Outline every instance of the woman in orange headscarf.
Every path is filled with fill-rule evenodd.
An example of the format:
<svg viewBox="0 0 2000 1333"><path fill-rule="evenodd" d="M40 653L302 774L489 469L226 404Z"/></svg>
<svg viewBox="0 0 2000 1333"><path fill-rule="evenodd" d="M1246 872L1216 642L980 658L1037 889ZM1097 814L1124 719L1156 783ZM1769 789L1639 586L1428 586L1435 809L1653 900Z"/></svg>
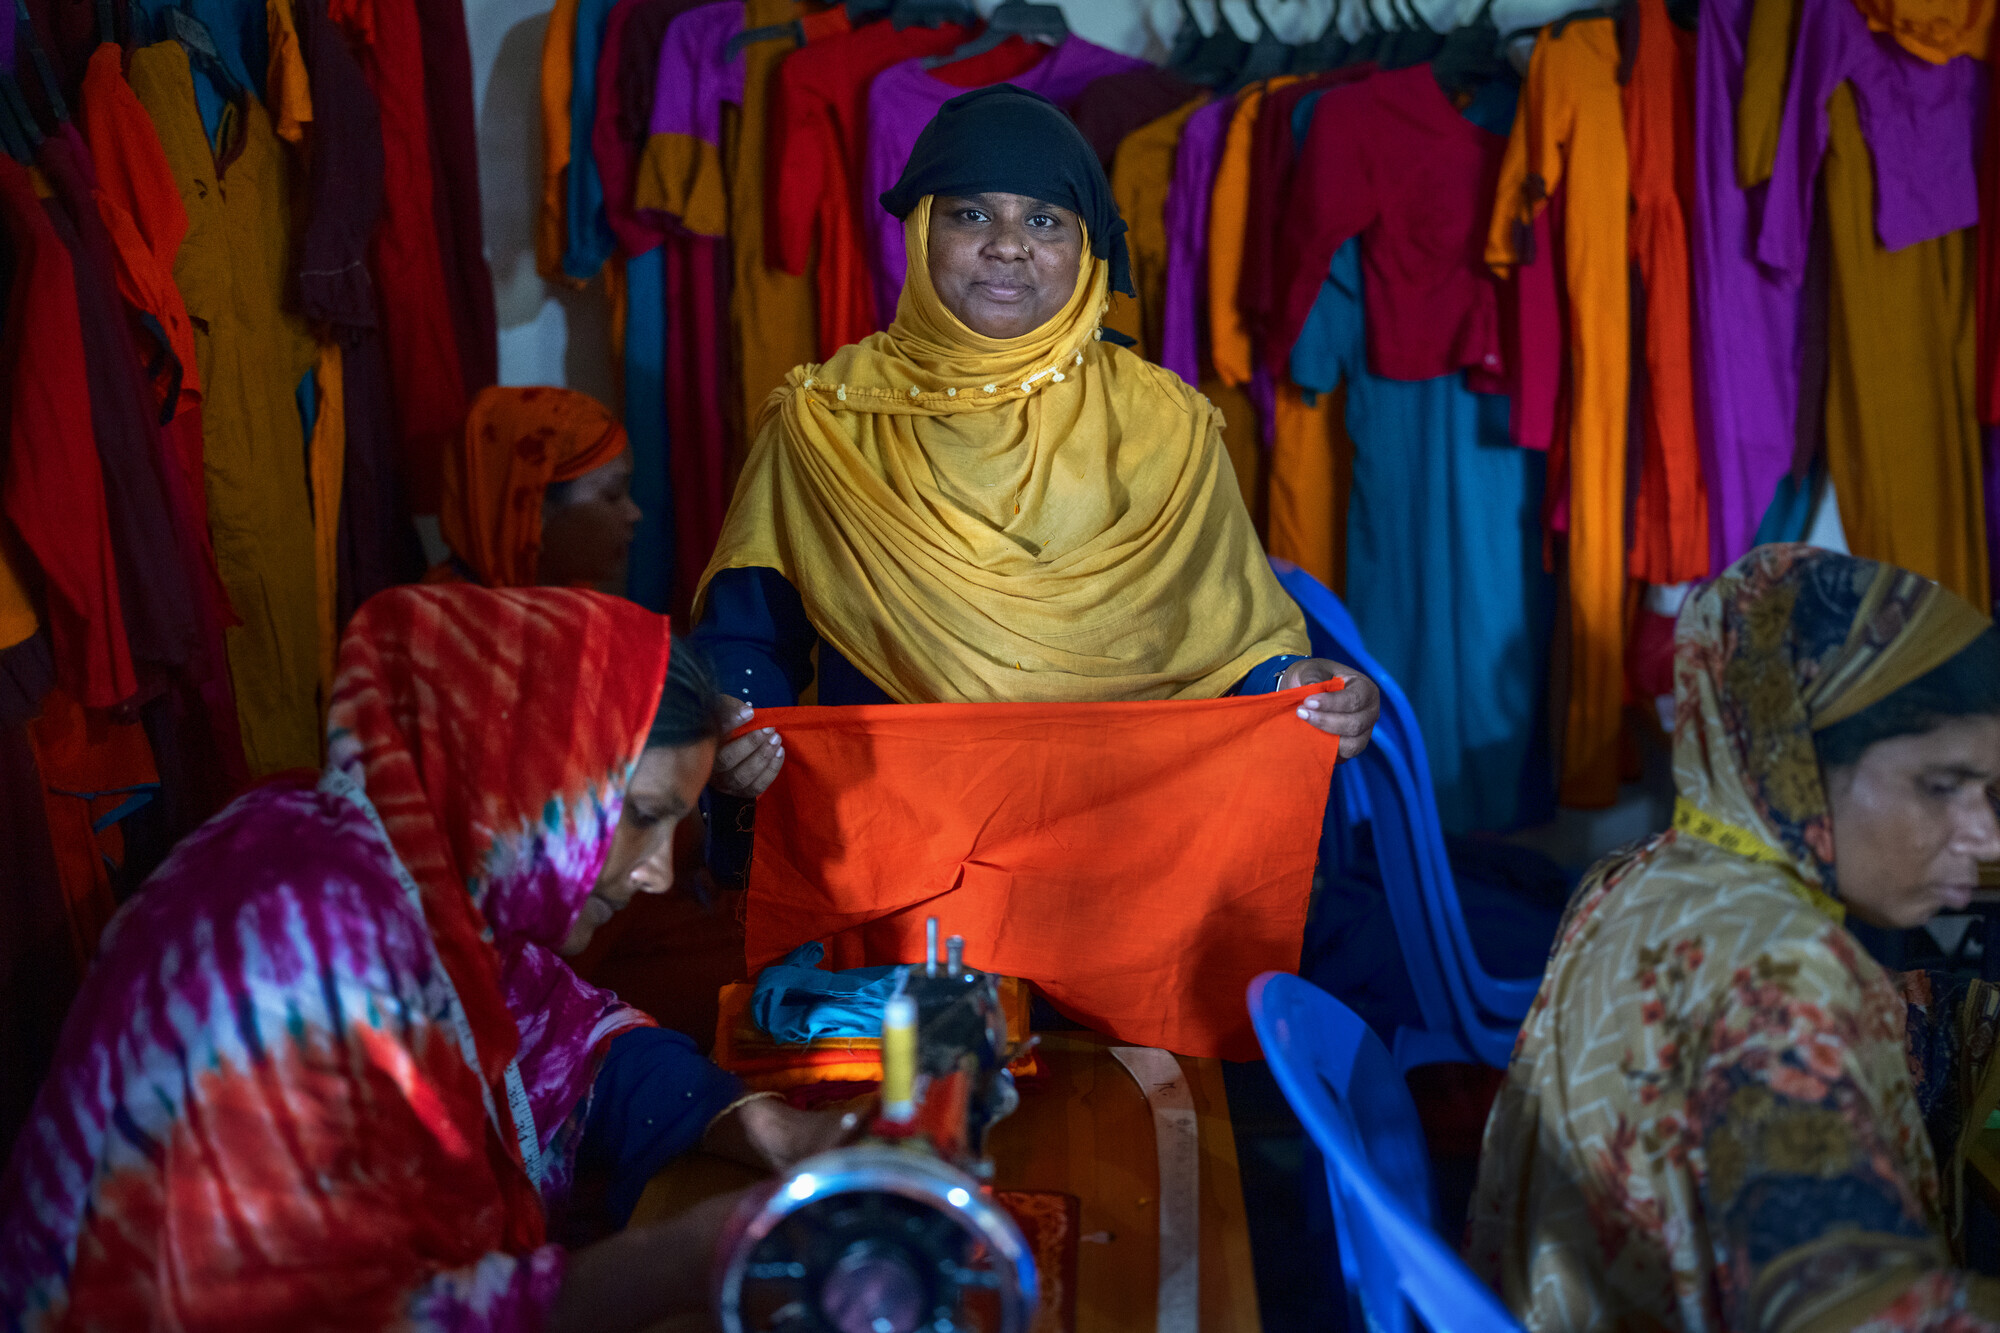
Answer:
<svg viewBox="0 0 2000 1333"><path fill-rule="evenodd" d="M567 586L619 591L627 552L642 514L629 496L632 462L625 429L600 403L584 394L551 387L489 387L475 398L455 449L446 454L439 519L442 536L452 554L427 573L426 582L470 582L489 587Z"/></svg>

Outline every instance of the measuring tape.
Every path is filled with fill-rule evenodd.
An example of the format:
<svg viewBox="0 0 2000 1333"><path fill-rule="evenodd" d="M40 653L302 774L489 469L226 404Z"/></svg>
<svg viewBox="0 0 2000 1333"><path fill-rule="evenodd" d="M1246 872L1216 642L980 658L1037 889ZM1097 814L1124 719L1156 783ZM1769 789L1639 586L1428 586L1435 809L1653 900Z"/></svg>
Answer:
<svg viewBox="0 0 2000 1333"><path fill-rule="evenodd" d="M1773 847L1757 834L1722 820L1698 808L1683 798L1677 798L1673 823L1675 829L1742 858L1780 868L1785 874L1787 887L1804 902L1840 923L1844 923L1845 907L1838 900L1799 877L1793 858Z"/></svg>

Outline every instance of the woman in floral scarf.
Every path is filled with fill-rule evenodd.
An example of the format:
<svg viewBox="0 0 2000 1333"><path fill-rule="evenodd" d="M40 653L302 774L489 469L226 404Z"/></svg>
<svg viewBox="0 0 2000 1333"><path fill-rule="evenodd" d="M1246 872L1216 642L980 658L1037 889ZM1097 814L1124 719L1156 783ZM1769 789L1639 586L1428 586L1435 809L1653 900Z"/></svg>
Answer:
<svg viewBox="0 0 2000 1333"><path fill-rule="evenodd" d="M673 831L706 784L720 730L715 689L695 654L673 649L666 620L621 600L580 591L451 588L392 589L365 605L347 632L329 722L329 765L317 785L268 785L244 796L183 843L114 921L66 1024L55 1064L0 1182L0 1311L8 1328L620 1329L703 1304L714 1208L571 1253L548 1236L579 1162L597 1160L623 1180L622 1208L665 1159L698 1143L771 1167L832 1144L839 1126L768 1100L752 1100L681 1037L577 978L564 960L636 893L668 891Z"/></svg>
<svg viewBox="0 0 2000 1333"><path fill-rule="evenodd" d="M2000 778L2000 637L1986 618L1936 584L1892 567L1792 545L1755 551L1689 600L1677 627L1676 827L1599 865L1574 899L1488 1126L1467 1254L1531 1329L1783 1330L2000 1328L2000 1288L1951 1267L1949 1201L1941 1189L1923 1103L1955 1095L1913 1076L1909 1021L1930 1022L1843 926L1846 917L1903 929L1968 902L1982 861L2000 859L2000 832L1988 789Z"/></svg>

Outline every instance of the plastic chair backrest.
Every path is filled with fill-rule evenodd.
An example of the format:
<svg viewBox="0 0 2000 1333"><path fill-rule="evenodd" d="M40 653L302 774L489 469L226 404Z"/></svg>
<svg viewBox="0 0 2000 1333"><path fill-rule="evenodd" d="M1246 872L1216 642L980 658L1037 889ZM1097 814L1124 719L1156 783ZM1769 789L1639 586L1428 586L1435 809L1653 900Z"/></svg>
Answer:
<svg viewBox="0 0 2000 1333"><path fill-rule="evenodd" d="M1437 1333L1515 1333L1520 1328L1489 1289L1475 1277L1436 1234L1426 1148L1414 1106L1402 1078L1376 1035L1345 1005L1297 977L1268 972L1253 980L1247 997L1252 1021L1275 1079L1324 1158L1350 1304L1359 1306L1356 1326L1391 1333L1409 1329L1411 1312Z"/></svg>
<svg viewBox="0 0 2000 1333"><path fill-rule="evenodd" d="M1408 700L1394 680L1366 650L1354 621L1337 597L1306 572L1287 562L1273 559L1272 569L1304 614L1315 653L1333 656L1371 676L1382 693L1382 714L1374 734L1400 757L1395 780L1402 796L1392 804L1412 843L1412 874L1399 882L1421 894L1428 923L1425 931L1464 1022L1474 1027L1517 1024L1530 1006L1540 978L1496 978L1487 972L1476 954L1455 887L1420 728ZM1365 774L1350 762L1341 789L1344 797ZM1361 781L1370 817L1376 816L1376 783ZM1435 1029L1444 1018L1434 1003L1425 1006L1426 1022ZM1397 924L1407 955L1414 951L1400 915ZM1359 818L1360 801L1346 800L1348 819ZM1384 862L1385 884L1390 886L1393 907L1397 882L1388 879ZM1376 820L1378 859L1384 830ZM1424 1001L1423 982L1417 981L1420 1004ZM1411 959L1413 974L1421 968Z"/></svg>
<svg viewBox="0 0 2000 1333"><path fill-rule="evenodd" d="M1524 1016L1538 981L1517 983L1523 992L1514 1013L1493 1014L1480 1004L1469 972L1484 976L1473 953L1455 884L1424 856L1413 813L1421 798L1397 740L1379 731L1368 749L1347 764L1359 774L1370 800L1375 852L1388 902L1424 1021L1424 1030L1401 1029L1395 1039L1397 1062L1404 1070L1422 1064L1462 1060L1502 1067L1509 1059L1520 1019ZM1464 942L1454 948L1454 933Z"/></svg>

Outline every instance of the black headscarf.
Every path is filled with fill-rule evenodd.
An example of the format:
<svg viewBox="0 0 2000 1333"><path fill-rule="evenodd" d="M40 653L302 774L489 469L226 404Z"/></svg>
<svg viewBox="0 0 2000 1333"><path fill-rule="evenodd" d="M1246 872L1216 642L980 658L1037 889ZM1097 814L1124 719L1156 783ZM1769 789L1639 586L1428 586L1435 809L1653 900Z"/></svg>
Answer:
<svg viewBox="0 0 2000 1333"><path fill-rule="evenodd" d="M967 92L945 103L919 136L899 181L879 198L883 208L901 220L927 195L966 195L996 192L1017 194L1073 210L1086 224L1093 255L1108 261L1110 289L1133 296L1124 223L1098 157L1068 117L1051 101L1035 93L1004 83Z"/></svg>

